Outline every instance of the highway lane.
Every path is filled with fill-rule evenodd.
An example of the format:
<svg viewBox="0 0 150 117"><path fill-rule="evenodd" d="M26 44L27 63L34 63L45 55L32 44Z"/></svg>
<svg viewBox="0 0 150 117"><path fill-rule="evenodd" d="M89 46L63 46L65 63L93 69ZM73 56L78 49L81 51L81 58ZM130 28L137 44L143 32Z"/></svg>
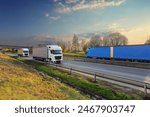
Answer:
<svg viewBox="0 0 150 117"><path fill-rule="evenodd" d="M94 73L101 73L110 75L118 77L126 78L136 80L142 81L150 83L150 69L135 68L131 67L118 66L114 65L110 65L97 63L81 62L77 61L73 61L69 60L70 61L63 61L61 65L62 66L68 67L84 71Z"/></svg>
<svg viewBox="0 0 150 117"><path fill-rule="evenodd" d="M113 65L104 64L96 63L84 62L68 60L64 60L61 65L61 66L68 67L76 69L83 71L94 73L101 73L110 75L118 77L126 78L135 80L144 81L150 83L150 69L146 69L138 68L129 67ZM29 57L25 57L23 58L28 59L32 60L33 59L31 53ZM8 55L13 56L17 56L17 54L11 53L7 53Z"/></svg>
<svg viewBox="0 0 150 117"><path fill-rule="evenodd" d="M17 53L7 52L5 53L8 55L14 57L18 57L18 54ZM30 57L20 57L28 60L32 60L33 58L31 53L29 56Z"/></svg>

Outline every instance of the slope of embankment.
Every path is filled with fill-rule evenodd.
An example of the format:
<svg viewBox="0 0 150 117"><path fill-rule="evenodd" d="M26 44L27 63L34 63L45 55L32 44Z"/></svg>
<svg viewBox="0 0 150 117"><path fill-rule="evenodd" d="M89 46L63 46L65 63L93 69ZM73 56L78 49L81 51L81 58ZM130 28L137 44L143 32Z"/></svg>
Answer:
<svg viewBox="0 0 150 117"><path fill-rule="evenodd" d="M82 95L73 89L48 76L38 72L31 67L14 59L7 55L0 53L0 99L8 100L6 99L14 100L18 99L21 100L28 99L35 100L39 99L42 100L46 99L50 100L61 99L61 100L68 99L88 99L88 98Z"/></svg>

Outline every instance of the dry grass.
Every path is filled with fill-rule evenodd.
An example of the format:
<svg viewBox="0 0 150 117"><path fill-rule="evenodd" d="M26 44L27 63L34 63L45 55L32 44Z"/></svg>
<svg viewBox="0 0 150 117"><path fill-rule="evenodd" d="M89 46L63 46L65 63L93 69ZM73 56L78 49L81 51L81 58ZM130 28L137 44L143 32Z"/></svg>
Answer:
<svg viewBox="0 0 150 117"><path fill-rule="evenodd" d="M41 74L36 71L30 67L22 63L20 63L16 60L6 55L0 53L0 99L34 99L32 100L39 99L54 99L52 100L59 99L63 100L66 99L88 99L88 98L80 94L72 88L68 87L52 78L43 74ZM42 80L46 78L50 80L46 81L48 80Z"/></svg>

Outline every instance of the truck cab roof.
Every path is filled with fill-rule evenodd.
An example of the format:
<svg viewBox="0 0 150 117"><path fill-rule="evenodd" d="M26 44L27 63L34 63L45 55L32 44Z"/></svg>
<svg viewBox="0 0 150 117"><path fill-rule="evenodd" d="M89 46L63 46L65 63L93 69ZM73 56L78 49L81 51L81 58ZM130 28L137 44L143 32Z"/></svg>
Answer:
<svg viewBox="0 0 150 117"><path fill-rule="evenodd" d="M60 46L56 45L47 45L47 47L53 50L62 50L62 48Z"/></svg>

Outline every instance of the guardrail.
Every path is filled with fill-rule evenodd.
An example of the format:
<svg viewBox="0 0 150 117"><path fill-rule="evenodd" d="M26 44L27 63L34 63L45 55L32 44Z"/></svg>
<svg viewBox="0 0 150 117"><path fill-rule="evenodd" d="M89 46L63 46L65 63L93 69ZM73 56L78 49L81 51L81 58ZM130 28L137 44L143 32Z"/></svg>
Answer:
<svg viewBox="0 0 150 117"><path fill-rule="evenodd" d="M93 81L96 82L98 78L98 77L102 79L114 81L130 85L135 86L141 88L143 88L143 92L144 92L146 98L149 88L150 90L150 84L146 82L141 82L143 81L129 79L127 78L114 76L106 74L100 73L95 73L97 72L93 73L84 71L75 69L70 67L66 67L56 64L47 64L49 65L57 68L64 69L68 70L71 75L73 72L83 73L81 74L89 75L93 76Z"/></svg>

